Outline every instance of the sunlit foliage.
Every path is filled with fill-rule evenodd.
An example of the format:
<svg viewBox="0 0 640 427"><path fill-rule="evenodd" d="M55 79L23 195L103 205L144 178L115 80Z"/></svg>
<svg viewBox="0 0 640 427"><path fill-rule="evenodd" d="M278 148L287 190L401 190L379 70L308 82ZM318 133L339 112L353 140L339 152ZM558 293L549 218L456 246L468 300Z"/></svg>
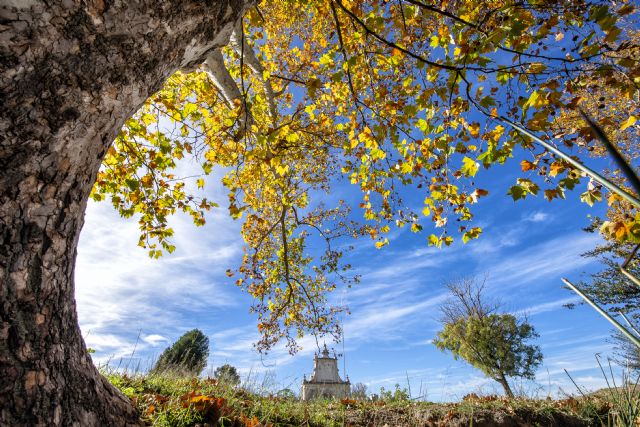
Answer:
<svg viewBox="0 0 640 427"><path fill-rule="evenodd" d="M394 225L425 233L427 245L450 245L458 235L463 242L478 238L483 230L473 222L472 206L490 192L473 181L479 170L508 162L517 146L523 148L528 158L520 159L523 174L508 192L516 201L542 192L547 199L563 198L586 177L509 128L502 117L518 122L565 149L599 150L583 124L559 128L558 116L573 120L581 106L589 111L591 99L602 95L584 88L595 83L612 87L624 106L611 122L632 141L637 141L639 67L636 31L637 11L627 2L465 0L428 3L423 0L387 1L265 1L249 11L229 47L212 55L203 69L189 74L177 74L128 122L107 154L93 193L94 200L109 198L123 216L139 215L142 245L155 257L173 249L167 218L179 209L191 215L198 226L205 222L204 212L217 206L194 188L206 185L204 177L218 167L227 172L221 181L228 190L228 214L243 222L242 234L246 244L243 262L236 273L238 285L254 297L262 338L257 348L268 349L283 338L293 352L297 349L296 340L309 331L339 335L335 314L343 308L327 305L327 294L340 283L358 280L347 275L348 266L341 263L344 245L335 240L370 235L379 249L388 243L387 234ZM633 241L640 239L640 215L630 209L603 228L609 237ZM341 177L362 190L360 203L337 202L330 192ZM175 165L182 157L196 158L203 175L188 178L176 176ZM593 182L581 197L588 204L604 199L613 204L620 203L615 196L603 197L599 184ZM424 205L417 208L401 199L410 191L419 193ZM354 206L362 211L364 222L356 225L349 213ZM221 84L227 74L234 87Z"/></svg>

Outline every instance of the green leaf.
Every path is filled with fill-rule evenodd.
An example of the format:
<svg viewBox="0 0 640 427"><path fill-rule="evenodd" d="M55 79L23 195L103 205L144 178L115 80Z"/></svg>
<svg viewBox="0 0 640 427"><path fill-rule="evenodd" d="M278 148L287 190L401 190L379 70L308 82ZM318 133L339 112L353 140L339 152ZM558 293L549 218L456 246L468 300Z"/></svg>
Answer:
<svg viewBox="0 0 640 427"><path fill-rule="evenodd" d="M524 199L526 196L526 192L523 187L522 187L518 185L514 185L508 190L507 194L512 196L513 200L516 201L520 199Z"/></svg>
<svg viewBox="0 0 640 427"><path fill-rule="evenodd" d="M480 102L480 105L485 108L488 108L496 105L494 98L488 95L482 98Z"/></svg>
<svg viewBox="0 0 640 427"><path fill-rule="evenodd" d="M130 178L126 178L128 179L125 179L125 183L130 190L135 191L138 189L140 184L138 180Z"/></svg>

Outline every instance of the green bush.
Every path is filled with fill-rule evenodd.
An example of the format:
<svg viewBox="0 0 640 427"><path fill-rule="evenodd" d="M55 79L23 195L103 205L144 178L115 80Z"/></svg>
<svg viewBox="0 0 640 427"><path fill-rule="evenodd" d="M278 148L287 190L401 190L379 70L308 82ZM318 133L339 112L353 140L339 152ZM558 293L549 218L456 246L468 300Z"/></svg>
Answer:
<svg viewBox="0 0 640 427"><path fill-rule="evenodd" d="M229 364L225 364L215 369L214 373L214 377L221 382L228 385L235 386L240 383L240 378L235 367Z"/></svg>
<svg viewBox="0 0 640 427"><path fill-rule="evenodd" d="M150 374L171 374L179 376L197 376L203 370L206 365L209 352L209 340L199 329L194 329L182 335L170 348L165 349L152 369Z"/></svg>

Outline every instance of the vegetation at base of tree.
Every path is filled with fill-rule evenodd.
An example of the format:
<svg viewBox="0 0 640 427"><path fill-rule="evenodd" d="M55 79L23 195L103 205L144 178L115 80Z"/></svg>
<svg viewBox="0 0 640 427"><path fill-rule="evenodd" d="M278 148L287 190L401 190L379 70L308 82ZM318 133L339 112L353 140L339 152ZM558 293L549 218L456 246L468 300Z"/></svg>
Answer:
<svg viewBox="0 0 640 427"><path fill-rule="evenodd" d="M183 379L161 375L149 376L129 376L110 372L106 377L135 403L143 421L153 426L174 427L190 427L207 423L214 425L244 427L260 427L298 426L321 427L350 425L356 427L375 425L448 425L476 425L482 420L501 420L509 418L524 425L565 426L589 426L600 425L600 419L613 418L616 409L603 393L577 398L570 397L558 400L548 399L504 398L493 395L481 396L469 394L460 403L436 403L406 399L385 399L357 401L353 399L300 401L296 398L254 392L222 384L213 379Z"/></svg>
<svg viewBox="0 0 640 427"><path fill-rule="evenodd" d="M163 351L151 371L152 374L167 373L179 376L196 376L200 374L206 365L209 352L209 340L199 329L193 329L184 334L173 344Z"/></svg>
<svg viewBox="0 0 640 427"><path fill-rule="evenodd" d="M225 364L215 369L214 374L214 378L221 382L233 386L237 386L240 382L240 377L235 367L229 364Z"/></svg>
<svg viewBox="0 0 640 427"><path fill-rule="evenodd" d="M442 2L435 6L422 2L329 1L297 2L262 1L235 29L228 47L212 52L201 69L188 74L176 73L125 125L106 155L91 197L110 201L123 216L139 216L141 244L153 258L174 250L168 217L179 210L191 215L196 226L204 224L206 212L219 206L200 191L211 184L205 179L216 167L228 171L221 181L228 191L228 214L241 222L246 251L239 268L227 272L253 298L261 338L256 348L267 351L282 339L295 353L298 338L309 332L340 335L337 314L346 308L328 305L327 294L341 285L358 282L343 261L343 240L368 236L382 249L393 226L425 234L425 244L442 247L459 238L465 243L481 236L482 228L474 221L473 207L495 189L478 187L476 178L482 170L517 160L523 172L505 194L516 201L540 195L551 201L565 198L568 191L580 190L580 199L590 205L601 202L624 214L610 216L600 230L604 237L618 241L640 241L640 213L579 170L532 143L508 125L504 118L519 123L577 157L606 155L579 113L584 109L613 134L627 158L637 158L638 98L638 10L630 3L462 1ZM361 189L360 202L340 201L327 207L325 194L343 177ZM201 175L185 179L175 175L176 164L187 156L201 165ZM424 205L411 209L402 199L418 195ZM362 221L354 222L353 209L362 211ZM624 179L612 171L611 176L624 186ZM326 245L310 245L318 237Z"/></svg>
<svg viewBox="0 0 640 427"><path fill-rule="evenodd" d="M508 377L521 377L531 379L535 378L535 370L542 361L543 356L538 346L527 344L528 341L538 336L533 327L526 320L522 320L511 314L497 313L499 304L487 302L484 293L484 283L476 283L474 279L463 279L449 284L448 288L452 296L442 307L443 316L441 320L443 328L437 335L434 344L442 351L450 351L456 359L461 358L484 373L488 377L500 383L508 397L514 396L508 381Z"/></svg>

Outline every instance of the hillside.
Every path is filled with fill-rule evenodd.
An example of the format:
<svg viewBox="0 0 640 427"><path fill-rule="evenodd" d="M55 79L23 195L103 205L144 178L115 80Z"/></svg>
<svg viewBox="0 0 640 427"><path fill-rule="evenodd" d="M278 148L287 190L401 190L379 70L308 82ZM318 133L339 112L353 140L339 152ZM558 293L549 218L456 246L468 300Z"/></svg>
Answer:
<svg viewBox="0 0 640 427"><path fill-rule="evenodd" d="M348 399L337 401L318 400L310 402L302 402L294 398L286 398L253 393L240 388L229 387L219 383L214 379L180 379L158 376L152 377L109 374L108 379L131 399L139 411L145 425L173 427L202 426L234 426L238 427L297 426L319 427L332 426L504 426L585 426L614 425L614 406L602 393L584 398L570 398L559 400L506 399L493 396L467 395L461 403L451 403L415 402L391 397L387 399L374 401L359 401Z"/></svg>

